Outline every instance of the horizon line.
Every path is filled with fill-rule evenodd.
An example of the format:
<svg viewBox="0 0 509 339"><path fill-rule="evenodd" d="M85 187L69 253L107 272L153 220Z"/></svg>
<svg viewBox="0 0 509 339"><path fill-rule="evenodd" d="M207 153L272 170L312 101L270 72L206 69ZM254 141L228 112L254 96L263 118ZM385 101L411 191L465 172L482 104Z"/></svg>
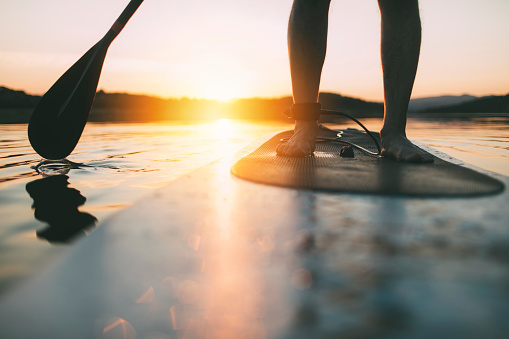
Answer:
<svg viewBox="0 0 509 339"><path fill-rule="evenodd" d="M235 97L227 99L223 99L202 97L180 96L181 97L171 96L164 96L156 94L124 91L107 91L101 88L96 91L96 93L102 92L106 94L121 94L132 95L147 96L165 100L174 99L180 100L184 99L193 100L202 100L215 101L225 103L227 103L238 100L251 99L281 99L289 97L293 97L291 93L277 96L262 96L240 97ZM417 97L411 97L411 100L452 96L456 97L469 96L480 98L494 96L504 96L509 94L509 91L502 94L498 94L476 95L465 92L461 94L450 94L450 93ZM343 94L339 92L325 90L318 93L334 94L349 98L362 100L368 102L379 103L383 103L385 100L372 100L363 98L355 95ZM40 94L38 93L31 93L24 89L16 89L2 84L0 86L15 91L21 91L28 95L38 96L42 97L45 93Z"/></svg>

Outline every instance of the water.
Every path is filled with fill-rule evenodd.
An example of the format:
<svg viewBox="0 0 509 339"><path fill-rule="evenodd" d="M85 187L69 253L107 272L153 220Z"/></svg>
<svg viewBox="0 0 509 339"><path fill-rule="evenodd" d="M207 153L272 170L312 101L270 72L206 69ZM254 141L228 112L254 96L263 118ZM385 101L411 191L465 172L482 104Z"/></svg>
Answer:
<svg viewBox="0 0 509 339"><path fill-rule="evenodd" d="M80 226L75 225L94 219L100 221L130 205L155 189L163 186L182 175L238 150L256 138L271 132L291 126L282 124L251 124L222 120L210 123L192 124L184 122L168 124L88 124L78 146L69 158L73 162L85 164L74 169L67 169L58 173L50 167L40 168L42 174L33 169L41 160L28 143L25 125L0 125L0 293L27 276L32 275L67 248L74 236L65 231L74 227L74 235L86 234L94 230L94 223ZM34 185L28 184L51 174L62 174L67 176L68 187L65 180L49 181L39 181ZM37 208L33 210L34 201L30 195L36 196ZM51 218L52 227L48 233L47 225ZM38 218L46 221L35 220L34 211Z"/></svg>
<svg viewBox="0 0 509 339"><path fill-rule="evenodd" d="M45 166L34 169L41 159L31 148L26 137L26 125L0 125L0 294L5 293L11 287L51 263L53 259L69 249L69 243L93 231L98 221L103 221L116 212L134 203L157 188L164 186L182 175L238 150L256 138L271 132L289 128L290 124L276 123L253 123L223 120L208 123L194 124L183 122L163 124L88 124L78 146L68 160L84 164L63 170L61 166ZM467 119L452 118L442 119L410 119L408 126L408 136L464 161L500 174L509 175L509 115L488 116L480 115ZM363 119L364 123L372 130L379 130L381 119ZM54 174L66 175L42 180ZM48 228L49 221L53 227Z"/></svg>

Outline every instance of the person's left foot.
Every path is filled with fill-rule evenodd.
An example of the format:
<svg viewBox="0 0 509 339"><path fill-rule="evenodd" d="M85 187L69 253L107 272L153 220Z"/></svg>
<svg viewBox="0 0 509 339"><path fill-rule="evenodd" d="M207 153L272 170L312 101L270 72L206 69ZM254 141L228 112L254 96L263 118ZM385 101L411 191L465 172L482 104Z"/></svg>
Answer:
<svg viewBox="0 0 509 339"><path fill-rule="evenodd" d="M311 155L314 151L316 146L316 139L317 135L318 125L317 121L305 121L297 120L295 123L294 133L292 137L286 142L279 145L276 150L277 154L280 155L296 157L302 157Z"/></svg>
<svg viewBox="0 0 509 339"><path fill-rule="evenodd" d="M432 155L416 146L408 139L404 136L386 136L384 137L381 133L382 145L383 147L381 155L385 157L405 162L424 163L430 163L434 161Z"/></svg>

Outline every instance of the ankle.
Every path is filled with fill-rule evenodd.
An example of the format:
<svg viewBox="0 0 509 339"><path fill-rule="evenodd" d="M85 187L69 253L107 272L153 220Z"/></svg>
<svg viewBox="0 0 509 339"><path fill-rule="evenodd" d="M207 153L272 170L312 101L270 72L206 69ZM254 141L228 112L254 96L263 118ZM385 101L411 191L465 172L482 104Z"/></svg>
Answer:
<svg viewBox="0 0 509 339"><path fill-rule="evenodd" d="M318 127L319 125L318 121L314 121L296 120L295 123L295 127Z"/></svg>
<svg viewBox="0 0 509 339"><path fill-rule="evenodd" d="M380 135L381 139L397 139L406 138L406 134L405 130L383 127L380 132Z"/></svg>
<svg viewBox="0 0 509 339"><path fill-rule="evenodd" d="M297 120L299 121L295 121L295 123L294 132L299 133L303 133L312 136L316 136L318 132L318 122L316 121L303 121Z"/></svg>

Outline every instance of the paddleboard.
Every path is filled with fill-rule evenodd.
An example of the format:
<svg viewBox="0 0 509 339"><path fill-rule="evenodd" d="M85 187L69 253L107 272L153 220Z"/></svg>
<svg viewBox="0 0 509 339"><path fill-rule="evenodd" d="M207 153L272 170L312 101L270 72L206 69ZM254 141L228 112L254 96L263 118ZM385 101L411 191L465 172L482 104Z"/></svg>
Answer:
<svg viewBox="0 0 509 339"><path fill-rule="evenodd" d="M318 134L316 149L313 155L305 157L293 157L281 156L276 153L276 147L293 136L293 131L286 131L275 135L253 152L239 160L232 168L232 173L241 178L263 184L297 188L349 193L427 197L444 197L486 195L500 193L505 186L498 180L480 172L443 160L435 156L433 163L412 163L396 161L379 156L376 151L381 143L379 134L371 132L371 136L364 131L356 129L335 130L320 128Z"/></svg>

